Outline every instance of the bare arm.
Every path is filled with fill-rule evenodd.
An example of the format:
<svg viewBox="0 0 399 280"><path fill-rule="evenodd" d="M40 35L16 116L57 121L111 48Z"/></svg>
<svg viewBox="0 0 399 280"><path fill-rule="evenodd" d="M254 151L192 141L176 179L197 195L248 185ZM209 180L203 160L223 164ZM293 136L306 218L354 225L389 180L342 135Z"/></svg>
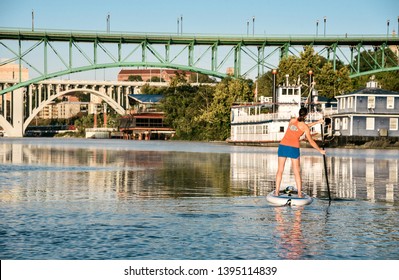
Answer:
<svg viewBox="0 0 399 280"><path fill-rule="evenodd" d="M321 119L315 122L309 123L306 125L309 127L311 127L317 124L321 124L325 122L323 121L325 120Z"/></svg>
<svg viewBox="0 0 399 280"><path fill-rule="evenodd" d="M321 154L325 155L325 150L322 150L313 139L310 133L310 131L309 126L305 124L304 127L305 134L307 139L312 147L319 151Z"/></svg>

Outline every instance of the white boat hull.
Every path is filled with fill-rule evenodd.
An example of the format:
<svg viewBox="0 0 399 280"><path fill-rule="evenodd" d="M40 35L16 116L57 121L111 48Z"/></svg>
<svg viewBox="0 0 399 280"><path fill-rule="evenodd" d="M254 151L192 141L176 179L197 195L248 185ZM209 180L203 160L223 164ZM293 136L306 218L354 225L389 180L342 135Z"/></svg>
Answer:
<svg viewBox="0 0 399 280"><path fill-rule="evenodd" d="M303 192L301 197L299 197L297 192L284 193L284 190L282 190L281 189L279 197L275 195L275 191L270 192L266 197L266 200L270 203L274 205L281 206L302 206L311 204L313 202L313 198Z"/></svg>

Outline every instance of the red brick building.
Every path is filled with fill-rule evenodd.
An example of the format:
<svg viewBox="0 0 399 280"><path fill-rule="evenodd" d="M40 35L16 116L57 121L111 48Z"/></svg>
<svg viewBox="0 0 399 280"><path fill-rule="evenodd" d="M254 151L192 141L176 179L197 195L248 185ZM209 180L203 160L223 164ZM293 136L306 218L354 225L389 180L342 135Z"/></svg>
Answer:
<svg viewBox="0 0 399 280"><path fill-rule="evenodd" d="M150 68L152 69L123 69L119 72L118 77L118 81L128 81L129 76L140 76L144 82L157 78L159 79L163 79L163 81L168 82L170 81L172 77L173 77L178 73L185 76L188 81L189 79L191 74L193 74L192 72L173 69L154 69Z"/></svg>

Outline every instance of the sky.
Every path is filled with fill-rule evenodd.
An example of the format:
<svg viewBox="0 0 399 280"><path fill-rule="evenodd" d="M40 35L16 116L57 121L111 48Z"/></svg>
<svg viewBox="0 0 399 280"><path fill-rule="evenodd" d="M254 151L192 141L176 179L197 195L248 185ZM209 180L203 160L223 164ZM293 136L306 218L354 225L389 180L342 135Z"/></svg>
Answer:
<svg viewBox="0 0 399 280"><path fill-rule="evenodd" d="M34 15L34 30L45 29L50 29L74 31L100 31L105 32L107 28L107 16L110 15L110 32L159 33L177 34L179 19L179 26L185 34L199 34L244 35L253 33L260 36L287 35L321 35L325 32L327 36L340 35L382 35L391 34L393 30L398 31L399 5L399 0L338 0L329 1L319 0L286 0L282 1L260 0L126 0L111 1L92 0L0 0L0 28L11 28L32 29L32 10ZM115 80L119 69L107 69L102 71L98 70L87 73L72 74L78 79L96 79ZM32 70L31 77L36 74ZM253 72L251 78L257 73Z"/></svg>
<svg viewBox="0 0 399 280"><path fill-rule="evenodd" d="M110 14L110 27L112 32L136 32L177 33L177 19L183 16L183 33L208 34L244 34L248 33L247 24L249 20L249 32L261 35L312 35L317 32L316 23L319 19L318 33L323 35L325 26L327 35L342 34L387 34L387 20L390 20L389 32L398 30L399 0L336 0L332 1L314 0L287 0L283 1L259 0L144 0L120 0L116 1L90 0L0 0L0 27L32 28L32 9L34 13L34 26L38 29L51 29L105 31L107 27L107 15ZM255 24L253 27L253 17L255 17ZM327 18L324 26L324 17Z"/></svg>

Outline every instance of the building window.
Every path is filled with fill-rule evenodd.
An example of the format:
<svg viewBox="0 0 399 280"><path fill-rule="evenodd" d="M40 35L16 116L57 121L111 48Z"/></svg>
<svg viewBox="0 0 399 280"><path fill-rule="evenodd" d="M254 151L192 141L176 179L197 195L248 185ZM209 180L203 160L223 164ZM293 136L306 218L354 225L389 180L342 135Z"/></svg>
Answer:
<svg viewBox="0 0 399 280"><path fill-rule="evenodd" d="M389 121L389 130L398 130L398 118L390 118Z"/></svg>
<svg viewBox="0 0 399 280"><path fill-rule="evenodd" d="M342 121L343 121L342 124L342 128L343 130L347 130L348 128L348 118L343 118Z"/></svg>
<svg viewBox="0 0 399 280"><path fill-rule="evenodd" d="M375 118L366 118L366 130L374 130L375 124Z"/></svg>
<svg viewBox="0 0 399 280"><path fill-rule="evenodd" d="M368 99L368 109L374 109L375 107L375 96L369 96Z"/></svg>
<svg viewBox="0 0 399 280"><path fill-rule="evenodd" d="M395 100L394 96L388 96L387 99L387 109L394 109L394 98Z"/></svg>
<svg viewBox="0 0 399 280"><path fill-rule="evenodd" d="M341 119L337 118L335 120L335 130L340 130L341 129L340 126L340 120Z"/></svg>
<svg viewBox="0 0 399 280"><path fill-rule="evenodd" d="M353 108L353 97L349 97L348 102L348 108Z"/></svg>
<svg viewBox="0 0 399 280"><path fill-rule="evenodd" d="M261 126L263 127L263 134L268 134L268 126L266 125Z"/></svg>

